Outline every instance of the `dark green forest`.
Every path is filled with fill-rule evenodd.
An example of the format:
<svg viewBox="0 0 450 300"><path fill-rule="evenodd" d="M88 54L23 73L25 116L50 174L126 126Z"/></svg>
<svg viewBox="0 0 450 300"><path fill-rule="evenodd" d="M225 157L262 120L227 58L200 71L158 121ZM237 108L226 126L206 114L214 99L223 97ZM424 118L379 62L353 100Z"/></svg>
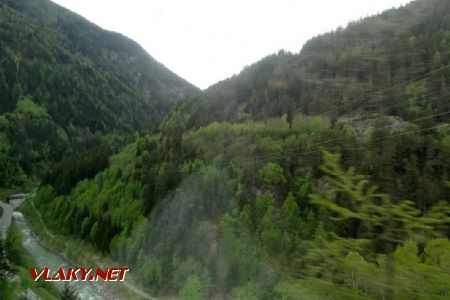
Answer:
<svg viewBox="0 0 450 300"><path fill-rule="evenodd" d="M144 51L139 45L120 34L106 31L97 26L57 5L45 0L1 0L0 8L0 188L23 184L29 178L39 179L46 175L48 167L74 153L89 151L106 141L113 144L114 151L132 140L135 131L150 131L173 104L185 97L197 92L196 88L167 69Z"/></svg>
<svg viewBox="0 0 450 300"><path fill-rule="evenodd" d="M49 229L57 235L92 245L98 252L130 267L130 274L145 291L160 298L199 299L450 299L450 49L450 2L446 0L416 0L410 4L350 23L347 27L312 38L295 54L282 50L244 68L242 72L201 92L156 63L137 45L116 34L105 32L54 5L49 12L40 10L47 1L2 1L0 48L5 58L0 65L0 95L2 102L0 141L0 186L16 186L33 179L41 184L33 201ZM32 35L20 43L17 32ZM131 62L137 55L146 65ZM40 72L50 72L52 77L36 75ZM31 39L40 34L39 43Z"/></svg>

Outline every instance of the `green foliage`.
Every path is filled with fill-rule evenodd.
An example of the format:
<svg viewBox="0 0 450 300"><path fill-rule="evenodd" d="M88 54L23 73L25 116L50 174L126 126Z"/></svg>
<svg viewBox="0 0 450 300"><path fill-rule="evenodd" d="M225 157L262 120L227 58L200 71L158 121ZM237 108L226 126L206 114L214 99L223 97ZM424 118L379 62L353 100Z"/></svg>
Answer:
<svg viewBox="0 0 450 300"><path fill-rule="evenodd" d="M15 1L7 0L2 2L0 9L0 102L0 187L23 185L26 176L40 179L47 173L49 166L61 160L65 154L79 153L90 148L83 145L93 134L101 135L116 134L127 140L133 131L144 131L156 128L158 120L179 100L196 92L196 88L182 79L149 56L138 44L119 34L106 31L75 14L49 1L43 0L33 1L23 0Z"/></svg>
<svg viewBox="0 0 450 300"><path fill-rule="evenodd" d="M0 285L2 286L6 286L7 282L10 277L12 277L14 270L10 265L8 262L8 256L6 253L6 247L5 242L2 238L0 241Z"/></svg>
<svg viewBox="0 0 450 300"><path fill-rule="evenodd" d="M188 278L183 286L180 291L179 294L180 299L185 300L200 300L204 299L204 295L202 291L200 279L195 275L189 277Z"/></svg>
<svg viewBox="0 0 450 300"><path fill-rule="evenodd" d="M342 170L339 164L339 156L324 152L324 163L321 170L327 175L327 179L335 187L324 195L316 194L311 194L311 199L314 203L322 206L337 214L336 220L345 220L352 219L361 222L360 226L366 230L368 235L371 239L378 239L383 243L395 243L402 242L409 238L414 238L419 240L439 233L434 231L434 227L443 224L450 224L450 218L446 215L442 218L436 218L434 215L422 217L420 212L411 201L402 201L395 205L386 194L376 193L376 187L368 186L368 181L362 176L355 174L353 167L346 171ZM449 206L442 204L438 211L447 211ZM371 229L377 232L382 234L370 235ZM430 213L432 214L434 210L431 208Z"/></svg>
<svg viewBox="0 0 450 300"><path fill-rule="evenodd" d="M255 122L240 124L219 123L182 134L175 156L170 136L144 136L118 154L111 157L109 166L94 177L78 182L67 195L59 195L51 185L42 186L36 196L36 205L51 229L80 238L133 267L142 279L140 283L154 294L169 294L187 297L208 297L224 291L242 298L256 288L260 299L273 296L275 284L285 276L322 280L339 290L344 297L366 298L405 293L413 280L407 276L396 289L387 284L392 278L388 276L391 269L408 271L402 265L401 255L394 254L404 242L414 239L424 243L446 231L448 213L445 205L437 201L423 214L417 208L419 201L404 201L396 196L375 189L370 177L358 175L377 151L376 147L363 153L357 149L343 150L340 157L326 153L322 158L311 145L317 140L336 139L334 143L324 146L330 150L354 143L357 133L342 125L311 126L322 122L317 118L302 117L302 124L279 128ZM432 176L441 176L450 165L445 156L445 130L431 135L414 134L407 140L396 138L388 148L403 154L405 142L409 148L421 147L424 138L432 139L433 155L426 157L416 156L425 162L438 161L441 169ZM301 287L301 292L314 298L329 297L327 293ZM427 276L441 276L437 267L428 270L421 260L418 267ZM448 186L446 180L438 185L439 194L446 195ZM371 169L382 170L383 160L373 160ZM403 183L402 168L390 171ZM143 221L143 207L150 210L147 221ZM435 291L441 291L446 285L439 280ZM357 165L359 169L342 167L341 162L346 165ZM437 294L428 286L423 293ZM363 139L364 145L370 145L372 139ZM407 249L416 257L424 255ZM387 131L384 137L397 134ZM276 155L282 150L283 156Z"/></svg>
<svg viewBox="0 0 450 300"><path fill-rule="evenodd" d="M179 289L181 288L181 287L188 279L193 274L197 274L199 277L202 272L202 265L192 257L189 257L188 259L181 262L176 268L176 269L173 274L173 278L174 286Z"/></svg>
<svg viewBox="0 0 450 300"><path fill-rule="evenodd" d="M275 299L286 300L308 299L315 300L336 299L339 300L348 300L377 299L369 295L345 287L341 287L326 281L318 279L300 279L302 280L280 282L275 288Z"/></svg>
<svg viewBox="0 0 450 300"><path fill-rule="evenodd" d="M448 102L449 90L443 87L448 85L449 68L440 69L448 64L450 55L448 44L448 33L450 29L448 18L450 9L446 0L436 0L430 1L418 0L398 9L350 23L345 30L341 28L318 36L308 41L297 55L283 51L268 56L257 62L243 69L241 73L209 87L202 95L189 99L189 103L183 103L170 113L166 120L187 120L181 125L194 129L217 121L240 122L250 120L262 120L270 122L271 118L285 116L284 123L281 118L278 125L295 127L295 114L302 113L309 115L352 116L356 112L379 113L403 117L410 120L424 116L429 112L443 113L449 109ZM422 85L421 93L411 97L404 82L414 84L418 82ZM432 123L449 120L449 116L431 118ZM433 76L429 76L429 72L434 72Z"/></svg>
<svg viewBox="0 0 450 300"><path fill-rule="evenodd" d="M107 145L101 145L93 148L87 151L75 154L65 158L55 165L52 169L51 173L46 176L43 181L43 184L51 184L55 189L58 194L68 194L77 183L82 180L92 178L101 171L108 167L109 163L109 156L111 155L111 151Z"/></svg>
<svg viewBox="0 0 450 300"><path fill-rule="evenodd" d="M30 276L29 268L36 267L36 264L23 246L23 242L21 234L18 228L13 224L8 228L7 237L5 241L0 241L0 299L13 300L17 299L18 295L29 289L42 298L51 300L55 299L59 299L58 294L58 290L50 283L40 280L38 283L34 282Z"/></svg>
<svg viewBox="0 0 450 300"><path fill-rule="evenodd" d="M424 250L424 254L425 263L438 267L440 270L450 276L450 241L444 237L439 239L434 239L427 242Z"/></svg>
<svg viewBox="0 0 450 300"><path fill-rule="evenodd" d="M140 267L138 271L141 274L142 278L141 278L143 285L153 287L153 289L157 289L160 286L162 278L162 269L161 264L158 259L150 256L145 258L144 260L139 262Z"/></svg>
<svg viewBox="0 0 450 300"><path fill-rule="evenodd" d="M25 251L22 245L22 239L20 233L16 227L12 226L8 230L5 248L7 259L13 264L18 266L23 265L27 264Z"/></svg>
<svg viewBox="0 0 450 300"><path fill-rule="evenodd" d="M262 293L260 287L253 283L254 282L250 282L248 283L242 287L237 288L233 290L232 295L232 299L235 300L256 300L261 299Z"/></svg>
<svg viewBox="0 0 450 300"><path fill-rule="evenodd" d="M289 193L284 202L282 207L283 219L285 222L287 227L294 230L299 229L299 224L301 216L301 214L300 209L297 203L295 198L292 193Z"/></svg>
<svg viewBox="0 0 450 300"><path fill-rule="evenodd" d="M56 189L51 185L42 186L36 194L35 201L37 208L41 211L43 219L49 220L48 225L65 234L71 234L87 240L95 244L101 251L108 252L113 247L117 247L124 242L124 234L132 229L142 218L141 187L131 176L130 159L135 148L131 146L126 149L120 154L111 157L111 166L99 173L91 181L85 180L78 182L68 195L58 195ZM98 161L98 157L102 157L108 160L108 156L100 156L94 151L92 155L81 158L77 161L71 159L61 163L69 168L75 169L74 173L62 171L59 177L55 175L56 183L61 182L64 174L71 176L86 176L81 167L85 166L87 171L99 167L90 163ZM76 162L72 164L67 162Z"/></svg>
<svg viewBox="0 0 450 300"><path fill-rule="evenodd" d="M444 0L419 1L351 24L344 30L340 29L309 40L299 54L280 52L244 69L241 73L177 104L151 134L121 135L136 129L149 129L159 114L152 113L168 110L154 80L150 94L144 79L136 81L133 72L140 71L145 79L152 77L138 65L114 57L128 56L109 47L84 47L104 41L87 33L76 46L67 41L80 55L73 58L70 50L63 64L59 46L48 54L57 61L39 66L25 64L24 70L56 74L48 83L33 83L14 73L14 65L0 69L0 89L9 89L0 119L0 164L5 167L4 185L19 184L24 174L47 173L34 202L51 230L89 243L135 270L142 286L154 294L185 299L225 298L248 299L443 299L449 298L449 219L450 132L446 128L449 108L448 69L450 31L449 4ZM55 38L79 37L78 27L60 20L61 29L54 29L51 21L38 20L55 31ZM122 44L106 33L107 43ZM21 52L4 50L6 58ZM141 96L149 101L142 104L135 102ZM28 128L34 129L32 138L26 134Z"/></svg>
<svg viewBox="0 0 450 300"><path fill-rule="evenodd" d="M36 197L36 204L51 229L80 238L133 267L142 279L140 283L154 294L165 293L196 297L207 297L223 291L244 297L253 289L259 289L258 298L270 297L277 282L285 276L320 279L339 290L345 296L359 298L379 297L405 292L412 279L408 277L395 289L386 284L393 278L387 276L392 268L403 270L402 261L394 254L399 246L411 239L418 239L422 244L448 229L446 206L437 201L423 214L416 208L420 201L404 201L396 196L375 189L371 178L357 174L370 162L373 170L382 170L383 160L370 161L379 148L362 153L357 149L341 150L341 158L327 153L321 158L311 145L317 140L336 139L327 146L330 150L354 143L356 133L347 126L337 125L311 126L322 122L317 118L302 117L302 121L290 127L274 128L270 125L255 122L240 124L219 123L185 133L178 142L177 156L169 142L170 136L144 136L118 154L111 157L109 166L93 178L78 182L68 195L59 195L51 185L42 186ZM430 135L413 134L407 140L396 138L388 148L403 154L405 142L409 148L422 147L423 138L432 139L433 155L426 157L416 156L425 162L439 161L440 171L429 176L441 176L450 165L444 154L446 131ZM320 299L329 295L302 287L301 292ZM447 181L438 184L439 194L446 195ZM390 170L403 183L402 168ZM436 266L425 276L441 276ZM142 220L146 208L150 210L148 221ZM357 165L359 169L342 167L341 162L346 165ZM371 139L363 139L364 145L371 145ZM418 258L424 254L408 250ZM386 131L383 138L397 133ZM441 281L437 290L441 291L445 284ZM421 261L418 269L427 268ZM434 293L430 288L423 293ZM394 163L403 162L393 158Z"/></svg>
<svg viewBox="0 0 450 300"><path fill-rule="evenodd" d="M46 109L38 105L28 98L23 98L18 101L17 104L16 108L16 112L23 114L29 117L47 118L49 117L48 113Z"/></svg>
<svg viewBox="0 0 450 300"><path fill-rule="evenodd" d="M260 172L260 176L262 181L267 184L277 186L282 184L286 181L283 174L283 170L279 165L275 163L269 162L264 166Z"/></svg>
<svg viewBox="0 0 450 300"><path fill-rule="evenodd" d="M67 283L65 283L63 288L60 293L60 298L63 300L77 300L78 298L76 295L76 293L73 287L72 287Z"/></svg>
<svg viewBox="0 0 450 300"><path fill-rule="evenodd" d="M448 275L435 267L429 267L430 261L439 260L441 253L434 251L436 245L441 242L445 249L448 239L429 240L436 234L440 234L441 225L450 223L447 214L448 204L438 204L437 210L443 212L443 216L431 213L437 208L431 209L429 214L421 215L411 202L401 201L397 204L392 203L387 195L376 193L373 187L368 186L368 181L362 176L356 175L354 169L342 170L339 161L339 156L324 152L324 163L322 169L333 188L326 193L312 194L311 199L314 203L329 210L338 216L332 218L338 222L356 220L348 224L353 227L348 232L328 233L324 232L316 233L316 239L309 246L306 254L299 259L300 265L305 267L303 274L323 278L362 290L369 294L396 299L411 299L411 297L444 297L449 284ZM425 264L421 258L417 244L414 240L424 242L428 240L428 245L425 249ZM376 262L372 262L374 254L378 256ZM378 252L373 253L370 249L382 249Z"/></svg>

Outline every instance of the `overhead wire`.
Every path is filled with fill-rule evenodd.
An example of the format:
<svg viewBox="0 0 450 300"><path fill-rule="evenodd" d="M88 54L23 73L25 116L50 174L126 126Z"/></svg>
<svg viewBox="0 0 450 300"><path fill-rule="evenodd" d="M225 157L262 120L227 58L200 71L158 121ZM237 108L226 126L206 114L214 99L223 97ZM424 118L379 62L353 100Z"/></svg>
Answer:
<svg viewBox="0 0 450 300"><path fill-rule="evenodd" d="M379 90L380 91L375 91L372 95L378 94L392 89L400 86L414 82L418 80L421 80L436 73L446 69L450 67L450 65L446 65L436 69L435 69L419 76L404 81L393 85L387 88ZM447 110L446 112L440 113L418 118L418 119L407 121L409 123L413 123L424 120L441 116L444 116L450 114ZM316 147L325 144L342 140L344 138L339 138L337 139L331 139L319 141L313 144L307 145L305 146L312 147ZM384 108L386 108L401 104L403 102L409 101L409 99L405 99L394 104L390 104ZM287 149L281 152L287 154L292 151L296 149ZM258 162L251 159L247 159L241 163L252 161L253 162ZM327 114L333 110L328 110L320 114ZM441 91L436 91L434 92L430 92L430 94L434 94ZM379 111L383 106L376 106ZM340 105L339 108L341 108L348 105ZM274 153L268 154L272 157ZM155 164L155 166L159 166L159 164ZM173 171L178 172L178 169ZM236 163L240 163L239 161ZM351 104L354 105L354 103Z"/></svg>
<svg viewBox="0 0 450 300"><path fill-rule="evenodd" d="M257 158L245 158L230 161L227 165L239 165L251 163L255 164L268 162L280 159L284 157L290 157L290 158L317 152L320 146L334 142L345 141L349 137L340 137L320 141L313 143L308 143L301 145L306 148L317 147L317 149L312 150L308 150L297 152L298 149L293 147L288 149L273 152L258 156ZM429 131L433 129L444 128L450 126L450 122L429 127L411 130L404 132L398 133L381 138L372 139L371 142L377 142L392 139L401 136L413 134L421 132ZM405 123L410 124L425 120L434 118L438 116L450 115L450 111L424 116ZM329 148L331 151L332 149L339 150L350 150L367 149L367 147L340 147L336 148ZM170 170L165 172L169 174L174 173L182 173L182 170ZM392 125L384 128L389 129L395 128L396 124ZM160 165L154 164L155 168Z"/></svg>

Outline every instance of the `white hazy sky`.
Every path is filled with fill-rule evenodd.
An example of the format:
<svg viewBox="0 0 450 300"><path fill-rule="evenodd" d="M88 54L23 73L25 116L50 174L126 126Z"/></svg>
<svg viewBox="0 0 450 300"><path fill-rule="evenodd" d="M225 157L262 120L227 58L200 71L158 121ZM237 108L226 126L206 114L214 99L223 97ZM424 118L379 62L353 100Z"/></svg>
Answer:
<svg viewBox="0 0 450 300"><path fill-rule="evenodd" d="M214 0L52 0L57 3L81 15L105 29L120 32L141 44L154 58L185 79L203 89L238 72L245 66L281 49L297 52L308 39L318 34L335 29L339 26L344 26L350 21L380 12L386 9L410 2L410 0Z"/></svg>

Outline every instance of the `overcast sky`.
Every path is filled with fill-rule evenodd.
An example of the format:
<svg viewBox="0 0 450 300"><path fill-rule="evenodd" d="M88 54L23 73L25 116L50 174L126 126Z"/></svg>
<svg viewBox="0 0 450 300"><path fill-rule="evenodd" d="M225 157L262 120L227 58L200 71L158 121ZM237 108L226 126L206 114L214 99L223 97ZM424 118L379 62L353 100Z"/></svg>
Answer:
<svg viewBox="0 0 450 300"><path fill-rule="evenodd" d="M297 52L308 39L318 34L335 29L361 17L375 14L389 8L410 2L410 0L230 0L76 0L52 0L55 2L81 15L104 28L122 33L138 42L156 59L187 80L201 88L205 88L240 71L243 67L281 49Z"/></svg>

